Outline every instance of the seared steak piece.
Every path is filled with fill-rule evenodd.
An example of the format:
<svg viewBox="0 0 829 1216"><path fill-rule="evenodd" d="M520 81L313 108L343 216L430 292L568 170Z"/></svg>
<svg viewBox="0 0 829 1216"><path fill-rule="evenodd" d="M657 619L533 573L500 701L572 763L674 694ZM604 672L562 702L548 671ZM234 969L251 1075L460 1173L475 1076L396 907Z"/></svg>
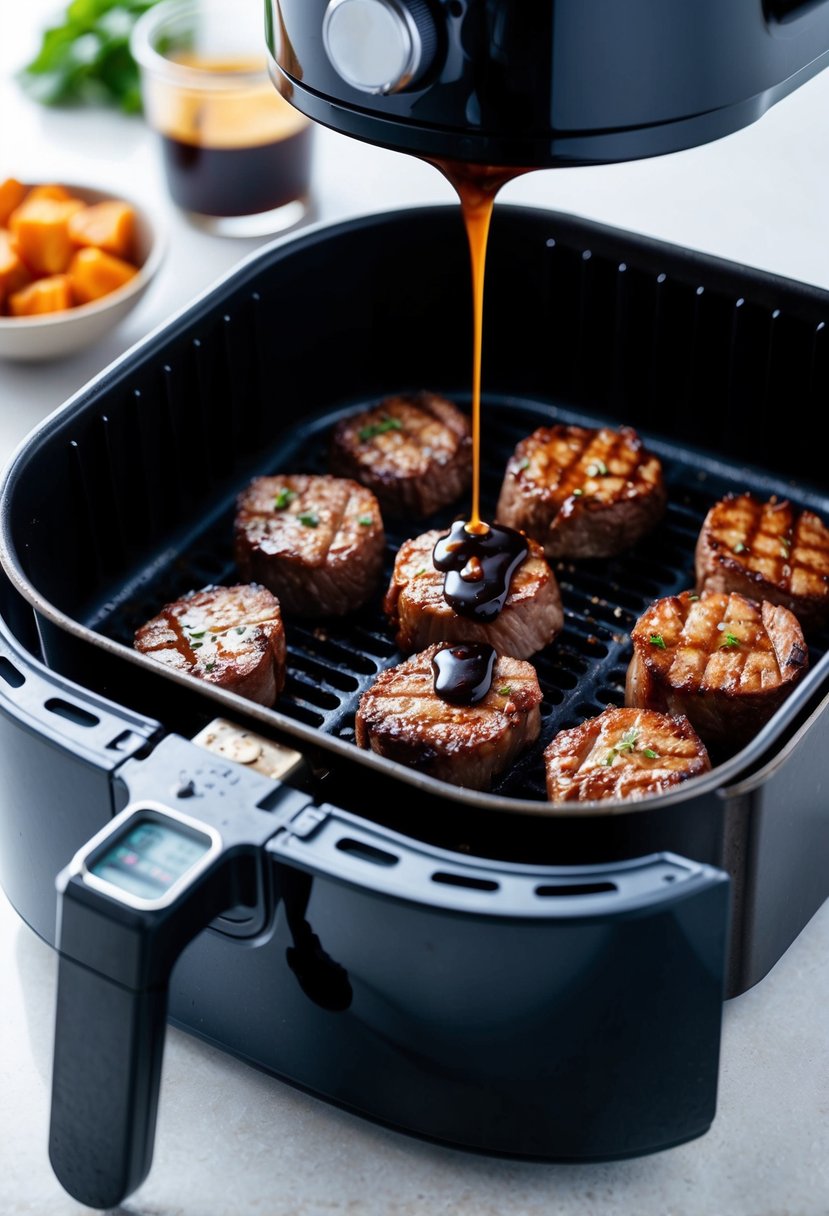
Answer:
<svg viewBox="0 0 829 1216"><path fill-rule="evenodd" d="M408 654L436 642L461 641L489 642L498 653L527 658L553 641L563 627L563 611L558 583L539 546L531 540L529 555L513 575L504 608L492 622L485 623L457 614L447 603L443 596L444 574L433 566L434 545L447 533L433 530L405 542L399 550L384 604L399 650Z"/></svg>
<svg viewBox="0 0 829 1216"><path fill-rule="evenodd" d="M278 596L284 611L310 618L343 615L363 605L376 590L383 569L384 532L378 504L373 494L353 481L324 476L281 475L255 478L237 500L234 549L236 565L244 578L261 582Z"/></svg>
<svg viewBox="0 0 829 1216"><path fill-rule="evenodd" d="M490 690L483 699L471 706L461 706L441 699L435 692L432 659L441 646L432 646L382 674L361 699L355 723L357 745L452 784L480 790L489 788L494 778L508 767L522 750L537 739L540 729L540 705L542 696L535 670L529 663L506 657L496 658Z"/></svg>
<svg viewBox="0 0 829 1216"><path fill-rule="evenodd" d="M285 682L286 642L278 599L263 587L254 585L210 586L165 605L158 614L136 631L134 644L136 649L175 670L189 674L267 706L273 705Z"/></svg>
<svg viewBox="0 0 829 1216"><path fill-rule="evenodd" d="M332 436L330 462L331 472L354 478L373 491L386 515L424 517L455 501L469 486L471 478L471 445L469 421L450 401L427 392L391 397L374 407L339 421Z"/></svg>
<svg viewBox="0 0 829 1216"><path fill-rule="evenodd" d="M657 601L647 609L632 631L634 654L627 673L626 705L673 714L685 714L703 739L734 751L754 737L805 674L808 664L808 652L798 621L787 608L767 602L757 603L737 594L705 593L701 598L688 591Z"/></svg>
<svg viewBox="0 0 829 1216"><path fill-rule="evenodd" d="M818 516L808 510L800 511L787 501L773 498L764 504L746 493L726 497L711 508L704 522L696 548L697 591L736 592L760 600L782 605L794 612L804 629L819 627L829 621L829 529Z"/></svg>
<svg viewBox="0 0 829 1216"><path fill-rule="evenodd" d="M560 732L546 748L544 754L548 797L552 802L587 801L610 799L639 799L662 792L712 767L707 750L686 717L629 708L611 708L575 728Z"/></svg>
<svg viewBox="0 0 829 1216"><path fill-rule="evenodd" d="M578 426L557 425L540 428L519 443L508 463L496 511L496 521L524 531L542 545L548 558L592 558L612 556L631 546L660 522L667 501L659 459L645 450L637 433L631 427L591 429Z"/></svg>

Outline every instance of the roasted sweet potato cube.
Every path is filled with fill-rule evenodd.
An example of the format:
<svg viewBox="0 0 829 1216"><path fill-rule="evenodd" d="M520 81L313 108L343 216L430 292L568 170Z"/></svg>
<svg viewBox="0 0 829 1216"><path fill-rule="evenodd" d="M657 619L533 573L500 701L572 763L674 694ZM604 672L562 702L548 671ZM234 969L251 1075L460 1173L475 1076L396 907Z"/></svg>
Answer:
<svg viewBox="0 0 829 1216"><path fill-rule="evenodd" d="M6 229L0 228L0 306L1 308L10 294L19 290L29 282L31 277L18 255L10 234Z"/></svg>
<svg viewBox="0 0 829 1216"><path fill-rule="evenodd" d="M68 233L68 219L84 205L77 200L59 200L40 198L31 202L27 200L11 214L9 222L21 258L36 275L49 275L58 274L66 270L74 249Z"/></svg>
<svg viewBox="0 0 829 1216"><path fill-rule="evenodd" d="M12 212L20 206L26 194L26 187L16 179L10 178L0 183L0 226L5 226Z"/></svg>
<svg viewBox="0 0 829 1216"><path fill-rule="evenodd" d="M71 280L68 275L59 274L37 280L9 296L9 312L15 316L29 316L55 312L70 308L73 303Z"/></svg>
<svg viewBox="0 0 829 1216"><path fill-rule="evenodd" d="M18 291L29 283L31 276L18 254L10 233L5 229L0 228L0 308L2 308L11 293Z"/></svg>
<svg viewBox="0 0 829 1216"><path fill-rule="evenodd" d="M61 185L54 183L48 183L32 187L26 195L25 201L28 203L36 201L40 199L48 199L56 201L68 201L72 197L68 189Z"/></svg>
<svg viewBox="0 0 829 1216"><path fill-rule="evenodd" d="M69 237L76 245L97 247L122 258L130 258L133 251L135 220L135 213L127 203L113 200L90 205L71 217L68 224Z"/></svg>
<svg viewBox="0 0 829 1216"><path fill-rule="evenodd" d="M113 256L98 248L89 247L77 251L70 262L69 270L75 301L80 304L87 303L108 294L128 282L137 272L137 268L126 261Z"/></svg>

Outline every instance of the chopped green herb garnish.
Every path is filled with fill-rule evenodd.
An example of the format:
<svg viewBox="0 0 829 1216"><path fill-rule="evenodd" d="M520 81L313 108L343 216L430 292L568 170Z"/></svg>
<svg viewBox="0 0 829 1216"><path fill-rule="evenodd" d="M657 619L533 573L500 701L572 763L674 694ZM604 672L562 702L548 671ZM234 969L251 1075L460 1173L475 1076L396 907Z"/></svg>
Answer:
<svg viewBox="0 0 829 1216"><path fill-rule="evenodd" d="M573 490L573 496L578 497L582 496L584 492L582 488L577 488Z"/></svg>
<svg viewBox="0 0 829 1216"><path fill-rule="evenodd" d="M618 752L632 751L635 750L636 744L640 731L639 727L633 727L623 735L618 746Z"/></svg>
<svg viewBox="0 0 829 1216"><path fill-rule="evenodd" d="M216 665L216 661L212 661L205 664L205 669L207 672L211 672L215 669Z"/></svg>
<svg viewBox="0 0 829 1216"><path fill-rule="evenodd" d="M636 744L640 731L640 727L633 727L622 736L617 747L612 748L608 753L603 763L606 766L611 766L618 755L627 752L632 752L636 750ZM646 755L655 755L648 749L643 753Z"/></svg>
<svg viewBox="0 0 829 1216"><path fill-rule="evenodd" d="M403 430L402 424L398 418L386 417L376 423L371 424L361 428L357 436L362 443L379 435L394 430Z"/></svg>
<svg viewBox="0 0 829 1216"><path fill-rule="evenodd" d="M528 457L524 457L520 462L518 466L518 471L523 471L529 467L530 461Z"/></svg>
<svg viewBox="0 0 829 1216"><path fill-rule="evenodd" d="M200 631L192 630L188 630L192 638L199 639L205 637L206 630L198 630Z"/></svg>
<svg viewBox="0 0 829 1216"><path fill-rule="evenodd" d="M236 627L236 633L240 635L245 633L247 627L245 626L238 626L240 627Z"/></svg>
<svg viewBox="0 0 829 1216"><path fill-rule="evenodd" d="M195 650L200 648L203 646L203 642L197 641L191 643L191 649Z"/></svg>
<svg viewBox="0 0 829 1216"><path fill-rule="evenodd" d="M642 755L650 759L658 758L658 754L651 748L647 748L642 750Z"/></svg>
<svg viewBox="0 0 829 1216"><path fill-rule="evenodd" d="M427 568L422 566L415 571L415 575L418 576L427 573Z"/></svg>
<svg viewBox="0 0 829 1216"><path fill-rule="evenodd" d="M654 633L649 637L650 644L664 650L666 649L666 644L662 635Z"/></svg>
<svg viewBox="0 0 829 1216"><path fill-rule="evenodd" d="M692 601L699 601L700 597L697 593L693 593L689 595L689 600Z"/></svg>
<svg viewBox="0 0 829 1216"><path fill-rule="evenodd" d="M277 491L274 501L274 510L284 510L297 496L295 492L285 487Z"/></svg>
<svg viewBox="0 0 829 1216"><path fill-rule="evenodd" d="M505 697L510 695L512 691L512 685L505 685L497 690L498 695Z"/></svg>
<svg viewBox="0 0 829 1216"><path fill-rule="evenodd" d="M358 519L358 523L362 526L370 526L374 520L370 514L365 515L361 515Z"/></svg>
<svg viewBox="0 0 829 1216"><path fill-rule="evenodd" d="M739 542L733 546L733 551L736 555L745 551L746 551L746 546L743 542Z"/></svg>
<svg viewBox="0 0 829 1216"><path fill-rule="evenodd" d="M297 517L302 524L307 527L316 528L319 524L319 518L317 514L313 512L308 512L299 515Z"/></svg>
<svg viewBox="0 0 829 1216"><path fill-rule="evenodd" d="M600 460L597 460L590 463L586 469L587 475L594 478L598 476L606 476L609 472L608 467L604 461Z"/></svg>
<svg viewBox="0 0 829 1216"><path fill-rule="evenodd" d="M726 631L719 645L720 648L728 648L737 647L741 644L739 640L732 632Z"/></svg>

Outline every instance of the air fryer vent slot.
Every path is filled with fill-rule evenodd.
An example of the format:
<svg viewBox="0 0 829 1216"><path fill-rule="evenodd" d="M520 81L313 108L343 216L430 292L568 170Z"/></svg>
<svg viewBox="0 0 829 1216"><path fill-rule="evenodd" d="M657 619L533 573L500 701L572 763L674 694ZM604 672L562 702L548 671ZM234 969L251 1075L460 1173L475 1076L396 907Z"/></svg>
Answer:
<svg viewBox="0 0 829 1216"><path fill-rule="evenodd" d="M342 852L378 866L389 867L397 865L400 859L395 855L359 840L351 838L342 838L337 841L336 848Z"/></svg>
<svg viewBox="0 0 829 1216"><path fill-rule="evenodd" d="M606 893L618 893L618 888L616 884L611 882L597 882L593 883L573 884L543 884L535 887L535 895L542 898L553 897L553 898L583 896Z"/></svg>
<svg viewBox="0 0 829 1216"><path fill-rule="evenodd" d="M81 707L58 698L51 698L45 702L45 708L50 712L82 727L91 729L99 724L99 718Z"/></svg>
<svg viewBox="0 0 829 1216"><path fill-rule="evenodd" d="M493 880L449 872L438 871L431 874L431 881L438 884L463 888L484 892L495 892L499 890L499 883Z"/></svg>
<svg viewBox="0 0 829 1216"><path fill-rule="evenodd" d="M0 678L13 688L20 688L25 682L25 677L6 657L0 657Z"/></svg>

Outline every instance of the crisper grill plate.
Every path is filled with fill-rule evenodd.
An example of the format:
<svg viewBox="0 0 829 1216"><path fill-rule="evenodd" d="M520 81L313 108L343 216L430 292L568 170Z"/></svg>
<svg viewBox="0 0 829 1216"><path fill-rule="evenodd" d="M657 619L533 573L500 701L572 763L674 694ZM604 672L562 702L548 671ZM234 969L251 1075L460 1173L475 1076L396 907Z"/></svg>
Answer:
<svg viewBox="0 0 829 1216"><path fill-rule="evenodd" d="M759 472L729 467L705 455L645 436L648 444L662 459L669 496L667 515L657 529L633 548L610 560L560 561L554 567L561 585L566 627L554 644L532 658L544 693L541 738L502 779L493 792L516 798L545 800L542 751L553 736L612 705L623 705L625 676L631 652L629 633L638 616L653 599L693 586L695 543L707 509L727 491L750 490L765 499L772 493L787 494L801 505L826 513L827 503ZM354 717L360 697L380 671L401 661L380 605L398 547L405 539L434 527L447 526L466 506L462 502L425 521L386 520L387 548L384 586L369 606L350 617L311 624L287 617L288 680L277 706L280 713L311 727L349 741L354 740ZM168 602L209 583L231 583L238 580L232 556L233 495L217 509L209 524L179 553L175 553L93 611L84 624L129 647L136 629ZM517 441L539 426L556 421L601 424L583 415L529 400L489 399L484 406L482 495L485 513L496 502L506 463ZM344 410L308 421L271 454L259 472L325 472L329 432ZM810 657L813 666L829 648L826 634L811 640ZM358 402L355 411L375 402Z"/></svg>

